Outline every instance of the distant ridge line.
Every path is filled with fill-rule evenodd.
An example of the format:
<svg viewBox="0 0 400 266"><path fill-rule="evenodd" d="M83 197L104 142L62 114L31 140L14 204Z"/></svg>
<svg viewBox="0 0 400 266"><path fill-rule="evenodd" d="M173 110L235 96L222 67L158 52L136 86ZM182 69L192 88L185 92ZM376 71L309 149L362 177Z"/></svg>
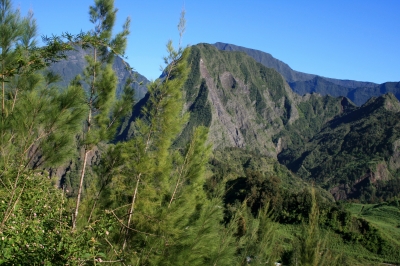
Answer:
<svg viewBox="0 0 400 266"><path fill-rule="evenodd" d="M307 81L312 79L320 75L306 73L294 70L287 64L273 57L271 54L258 50L220 42L218 42L212 45L216 47L220 50L227 51L239 51L244 52L253 58L258 62L268 67L273 68L279 72L286 80L289 84L290 83L301 81ZM337 85L344 86L348 88L367 87L374 87L378 84L372 82L368 82L351 80L345 80L325 77L321 77Z"/></svg>

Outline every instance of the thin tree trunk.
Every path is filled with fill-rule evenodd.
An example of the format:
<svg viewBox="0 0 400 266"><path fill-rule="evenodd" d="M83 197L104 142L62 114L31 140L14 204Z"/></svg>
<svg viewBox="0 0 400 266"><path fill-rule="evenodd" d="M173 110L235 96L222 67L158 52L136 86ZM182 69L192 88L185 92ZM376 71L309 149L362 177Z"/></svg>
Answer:
<svg viewBox="0 0 400 266"><path fill-rule="evenodd" d="M138 190L138 188L140 181L142 173L139 173L137 177L137 180L134 192L132 196L132 200L130 209L129 214L127 225L123 246L123 250L125 249L128 235L128 230L129 230L132 217L133 212ZM144 153L146 153L149 146L151 137L152 136L152 132L153 124L150 128L147 139L146 144L144 151Z"/></svg>
<svg viewBox="0 0 400 266"><path fill-rule="evenodd" d="M72 227L73 231L76 227L76 223L78 216L79 209L83 185L87 161L87 157L90 150L87 150L87 146L85 146L85 152L83 164L81 172L80 183L76 202L76 206L73 218ZM94 69L93 73L93 77L91 87L91 92L88 104L89 106L89 112L87 122L88 124L87 133L89 133L91 126L92 111L93 99L95 91L95 89L96 71ZM94 61L96 65L97 57L97 50L98 49L94 48Z"/></svg>
<svg viewBox="0 0 400 266"><path fill-rule="evenodd" d="M98 198L99 194L95 199L95 201L91 209L91 211L87 222L88 222L89 224L91 219L95 208L98 200Z"/></svg>
<svg viewBox="0 0 400 266"><path fill-rule="evenodd" d="M83 183L86 169L88 153L91 151L86 149L88 148L85 145L84 155L84 159L81 172L79 188L76 202L76 206L74 214L72 218L72 229L74 230L76 227L76 223L78 216L80 203L82 191L83 189ZM91 110L89 110L88 121L88 132L90 131L91 115Z"/></svg>
<svg viewBox="0 0 400 266"><path fill-rule="evenodd" d="M138 188L141 176L142 173L139 173L136 184L134 192L132 198L131 208L130 208L126 231L123 246L123 250L125 249L127 241L128 232L130 225L132 217L132 216L134 209L134 205L137 195Z"/></svg>
<svg viewBox="0 0 400 266"><path fill-rule="evenodd" d="M11 110L11 114L13 112L15 105L17 97L18 91L18 89L16 89L16 90L13 102Z"/></svg>
<svg viewBox="0 0 400 266"><path fill-rule="evenodd" d="M23 192L25 187L25 182L23 185L21 190L19 194L13 202L15 195L16 197L18 184L21 172L21 169L19 169L14 184L11 188L12 189L12 193L10 197L9 198L9 202L6 211L4 212L4 216L0 226L0 229L2 229L12 212L15 206Z"/></svg>
<svg viewBox="0 0 400 266"><path fill-rule="evenodd" d="M76 202L76 206L73 218L73 222L72 226L74 230L76 227L76 223L78 215L80 202L81 198L82 191L83 187L83 183L84 179L86 166L87 162L87 159L89 151L86 150L86 147L85 149L85 153L84 157L83 166L81 172L80 183L77 198Z"/></svg>
<svg viewBox="0 0 400 266"><path fill-rule="evenodd" d="M128 234L131 222L134 209L135 202L137 197L139 183L140 183L142 173L138 174L134 192L132 196L132 200L128 217L127 227L124 239L124 241L122 249L124 250L126 246L127 242ZM153 130L154 124L151 124L148 134L144 151L144 154L146 154L151 142L151 138L153 137ZM175 62L171 62L170 67L169 66L167 75L164 81L165 82L169 80L171 75L172 70L175 66ZM156 112L155 116L157 116L161 99L165 96L161 95L161 97L158 102L156 108Z"/></svg>
<svg viewBox="0 0 400 266"><path fill-rule="evenodd" d="M175 196L178 190L179 184L181 183L181 179L186 166L189 159L190 154L192 153L192 148L193 150L194 143L191 143L187 152L185 156L185 158L182 166L179 172L178 180L177 180L175 188L172 195L168 206L169 209L172 203L175 198ZM195 139L196 135L195 136L194 134L193 139Z"/></svg>
<svg viewBox="0 0 400 266"><path fill-rule="evenodd" d="M3 78L2 85L2 115L4 118L5 106L5 88L4 75L2 75L2 80Z"/></svg>

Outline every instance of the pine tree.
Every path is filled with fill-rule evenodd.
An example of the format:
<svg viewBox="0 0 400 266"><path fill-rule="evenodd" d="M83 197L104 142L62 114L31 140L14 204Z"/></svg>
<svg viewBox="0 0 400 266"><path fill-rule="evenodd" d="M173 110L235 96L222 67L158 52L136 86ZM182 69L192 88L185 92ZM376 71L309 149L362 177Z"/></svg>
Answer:
<svg viewBox="0 0 400 266"><path fill-rule="evenodd" d="M105 210L120 226L120 230L112 235L114 250L120 250L124 253L114 252L115 260L121 256L128 262L139 265L232 265L235 257L234 223L229 224L226 228L222 222L224 217L221 196L209 198L204 189L206 170L210 149L207 144L208 130L202 126L194 130L191 140L185 149L176 149L171 145L180 132L186 119L186 115L182 113L182 88L186 78L188 49L175 51L170 42L168 46L169 56L165 62L169 63L164 73L164 79L156 81L149 86L148 102L142 111L142 116L132 123L133 137L127 143L120 143L112 147L106 155L101 174L103 178L100 185L104 188L97 214L101 216L101 210Z"/></svg>
<svg viewBox="0 0 400 266"><path fill-rule="evenodd" d="M229 265L234 257L233 238L221 223L223 219L223 205L220 199L208 199L203 187L205 182L205 169L210 148L207 144L207 129L202 127L194 130L192 139L184 150L174 150L172 143L181 131L188 116L182 113L183 108L182 89L188 73L187 60L190 48L175 50L170 41L167 46L168 55L164 60L167 65L163 72L163 78L155 81L148 86L148 100L139 117L131 124L132 138L125 143L120 143L112 147L105 155L106 160L100 164L101 175L100 184L103 189L96 215L100 216L103 209L114 218L122 229L111 236L115 250L121 249L125 260L138 265L203 265L224 258L218 265ZM177 29L183 34L185 21L183 14ZM113 252L116 260L122 254L118 252Z"/></svg>
<svg viewBox="0 0 400 266"><path fill-rule="evenodd" d="M118 175L114 176L109 188L110 194L109 202L124 202L124 206L128 202L128 209L117 214L126 217L124 232L121 241L124 249L131 234L130 228L133 222L146 223L136 210L141 208L150 215L158 215L158 208L152 208L162 204L169 204L171 200L164 195L167 190L171 196L173 192L169 190L168 183L173 161L169 149L173 140L180 131L183 123L182 114L182 94L181 90L187 74L186 59L190 49L174 51L171 41L168 45L169 57L165 59L169 64L164 72L165 76L164 80L158 80L152 83L148 88L150 96L148 104L143 110L143 118L136 120L134 126L135 130L134 137L124 145L123 150L126 160L123 164L123 169L118 169ZM140 197L141 201L137 202L138 194L144 195ZM125 194L128 190L132 194ZM154 189L158 187L159 193Z"/></svg>
<svg viewBox="0 0 400 266"><path fill-rule="evenodd" d="M94 24L94 28L82 41L84 48L91 49L92 54L85 57L88 64L84 72L84 76L82 81L77 78L74 82L83 85L87 84L88 90L86 97L86 104L88 108L88 114L86 120L86 124L82 135L83 151L83 157L75 209L73 217L73 228L77 228L76 227L84 184L84 179L87 167L88 155L93 148L101 142L107 142L113 138L119 121L122 116L126 115L133 101L132 95L133 89L129 86L125 87L125 95L120 100L116 100L117 77L115 73L112 69L112 64L115 54L119 55L123 54L127 43L127 36L129 32L130 19L128 18L123 27L123 31L117 34L113 37L112 30L114 26L117 11L114 7L114 0L96 0L94 6L90 6L90 22Z"/></svg>
<svg viewBox="0 0 400 266"><path fill-rule="evenodd" d="M31 12L26 18L21 17L18 10L14 10L10 1L2 0L0 4L0 23L1 33L0 40L1 54L0 59L1 95L2 109L0 121L0 246L0 264L13 265L41 264L52 265L83 262L85 254L94 248L86 246L93 232L87 230L76 236L70 234L69 218L66 214L63 193L55 187L54 181L49 179L47 171L50 167L56 167L71 158L76 136L81 129L85 111L83 90L75 85L62 89L52 85L58 81L58 77L43 70L50 62L63 58L62 52L71 48L69 44L62 43L59 38L46 39L48 45L40 48L36 47L36 25Z"/></svg>
<svg viewBox="0 0 400 266"><path fill-rule="evenodd" d="M237 236L238 238L238 248L237 265L274 265L276 259L277 251L273 249L276 248L275 235L276 226L272 220L272 214L269 210L269 205L268 203L258 210L258 215L254 218L251 212L251 208L247 207L247 203L245 200L240 207L236 211L234 215L238 228Z"/></svg>
<svg viewBox="0 0 400 266"><path fill-rule="evenodd" d="M59 164L69 156L75 140L73 136L78 132L81 124L83 111L82 106L83 95L81 90L75 87L70 87L62 92L52 85L58 79L50 73L43 75L36 71L47 65L45 55L50 55L47 51L57 52L54 47L39 49L35 47L35 22L31 13L25 18L21 18L18 10L13 9L10 1L2 0L0 4L0 27L6 33L1 36L1 53L2 111L0 126L0 176L2 189L8 191L6 198L7 207L1 215L1 227L4 227L25 189L25 185L32 171Z"/></svg>
<svg viewBox="0 0 400 266"><path fill-rule="evenodd" d="M326 248L326 242L325 235L321 231L319 227L319 209L317 203L315 188L313 186L310 191L311 197L311 207L309 212L308 223L303 222L301 234L298 237L297 244L295 247L294 258L296 265L314 266L321 265L337 265L338 261L337 260L338 258L333 256L331 252Z"/></svg>

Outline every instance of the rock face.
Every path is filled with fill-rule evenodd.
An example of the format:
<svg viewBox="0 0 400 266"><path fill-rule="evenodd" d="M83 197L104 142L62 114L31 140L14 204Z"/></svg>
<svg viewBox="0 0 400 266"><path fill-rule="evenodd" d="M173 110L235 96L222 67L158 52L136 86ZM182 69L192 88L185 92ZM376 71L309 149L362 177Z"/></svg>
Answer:
<svg viewBox="0 0 400 266"><path fill-rule="evenodd" d="M210 141L215 149L221 149L227 147L235 147L255 150L261 154L276 157L277 153L276 146L272 139L274 135L282 130L285 126L294 122L299 116L296 104L302 101L302 98L294 94L279 73L256 62L251 58L242 53L218 51L215 47L205 44L200 44L192 48L192 55L190 61L192 65L192 71L198 72L185 87L188 110L199 100L200 87L207 91L207 101L210 107L209 117L211 121L209 125L210 131ZM189 123L184 131L190 131L195 126L205 124L203 120L199 120L194 123ZM184 133L182 137L187 137Z"/></svg>
<svg viewBox="0 0 400 266"><path fill-rule="evenodd" d="M210 102L212 107L212 119L211 126L212 130L210 132L212 139L218 139L223 140L222 142L214 141L213 142L215 148L219 146L230 146L243 148L244 144L244 137L239 129L244 127L244 123L243 119L246 115L235 107L236 111L235 122L225 108L222 102L223 100L220 96L216 85L211 77L203 60L201 58L200 63L200 69L201 77L205 79L208 90L208 99ZM220 80L224 88L232 88L233 86L237 86L238 83L229 72L226 72L221 75Z"/></svg>

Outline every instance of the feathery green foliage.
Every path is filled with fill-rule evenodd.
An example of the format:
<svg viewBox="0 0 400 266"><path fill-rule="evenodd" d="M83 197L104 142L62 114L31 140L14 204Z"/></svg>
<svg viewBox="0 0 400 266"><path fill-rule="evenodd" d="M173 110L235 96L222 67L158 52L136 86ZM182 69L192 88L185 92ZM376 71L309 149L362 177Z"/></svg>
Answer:
<svg viewBox="0 0 400 266"><path fill-rule="evenodd" d="M237 258L237 265L275 265L277 254L277 250L273 250L278 247L275 240L275 231L277 227L272 220L272 214L269 210L269 204L267 203L261 208L259 209L258 213L255 217L251 214L250 209L246 207L246 201L244 201L241 207L239 207L235 216L239 215L238 224L238 236L240 237L238 241L238 248L239 254Z"/></svg>
<svg viewBox="0 0 400 266"><path fill-rule="evenodd" d="M2 112L0 120L0 226L1 244L0 263L8 265L44 264L53 265L77 262L90 248L85 248L89 235L70 236L69 216L66 212L63 192L55 188L53 181L49 180L46 168L56 167L70 158L75 142L75 136L81 128L83 117L86 110L83 104L84 94L80 87L72 86L61 90L52 84L59 79L51 73L37 72L46 66L46 61L51 54L61 53L69 47L61 44L49 44L53 47L36 48L34 39L36 26L31 14L26 18L20 18L19 11L12 8L10 1L0 1L0 27L5 34L1 36L1 58ZM49 60L56 60L61 55L56 55Z"/></svg>
<svg viewBox="0 0 400 266"><path fill-rule="evenodd" d="M323 264L322 257L323 259L322 253L326 251L324 251L324 243L325 239L321 238L319 226L319 212L316 200L315 194L315 190L313 187L311 190L311 209L309 213L308 224L304 224L302 232L299 238L299 249L298 253L299 259L299 264L307 266L315 266Z"/></svg>
<svg viewBox="0 0 400 266"><path fill-rule="evenodd" d="M49 180L46 176L38 173L26 173L24 176L24 191L20 196L18 202L15 202L13 212L2 226L0 232L0 264L7 265L93 265L105 258L104 252L108 246L106 239L112 220L103 219L91 224L78 232L71 233L71 227L70 216L63 191L57 188L52 184L53 180ZM0 202L0 213L4 213L8 207L9 202L7 198L3 198L4 190L0 188L0 195L2 199Z"/></svg>
<svg viewBox="0 0 400 266"><path fill-rule="evenodd" d="M178 150L171 145L180 132L186 120L182 113L182 88L188 75L187 58L190 52L188 48L174 51L171 41L167 47L169 55L166 59L167 67L164 71L164 79L153 82L149 87L149 98L142 110L142 116L132 123L133 134L131 139L125 143L117 144L109 154L114 157L118 165L111 170L110 178L105 181L104 192L99 200L100 210L106 208L115 218L120 225L121 231L112 236L114 246L124 251L123 257L132 264L143 265L202 265L206 264L231 265L235 256L233 230L225 227L222 223L223 217L223 204L218 197L209 199L204 189L205 179L205 167L209 158L210 147L206 145L208 130L204 127L198 127L194 129L186 148ZM114 150L120 151L113 155Z"/></svg>
<svg viewBox="0 0 400 266"><path fill-rule="evenodd" d="M0 36L0 74L2 107L0 129L0 264L11 265L96 265L102 263L129 265L274 265L277 260L294 265L340 265L370 262L398 263L398 200L394 197L390 207L384 203L359 210L352 214L320 188L305 189L308 185L273 158L251 151L259 148L252 142L248 150L237 148L216 149L210 157L214 114L210 98L230 115L248 110L258 123L236 128L236 135L243 134L245 141L251 143L250 135L259 136L260 132L268 131L261 143L272 154L280 153L270 140L288 145L315 147L310 143L323 133L322 142L329 140L328 153L336 153L336 143L328 136L331 130L346 135L341 145L354 155L364 151L387 161L393 175L399 172L397 168L396 116L400 108L391 95L372 100L357 111L347 100L311 95L301 98L293 96L277 73L254 62L241 53L217 53L208 45L175 50L170 41L167 46L166 66L162 77L149 85L149 93L139 106L141 114L133 118L130 130L133 136L126 142L111 143L120 120L131 109L133 94L129 79L120 100L115 98L117 76L110 66L115 54L123 55L129 30L129 19L124 23L122 32L114 35L112 31L117 11L112 0L96 0L89 13L94 28L90 33L74 36L66 34L67 39L90 51L85 72L66 88L59 88L53 85L59 78L52 73L43 71L48 61L62 59L62 51L72 48L57 37L47 38L48 46L38 49L35 42L35 23L31 13L24 19L12 8L10 0L0 0L0 27L4 35ZM74 217L71 222L68 194L55 187L57 180L50 180L48 172L66 161L70 162L69 167L81 172ZM306 156L304 167L310 167L327 153L316 149L306 155L299 147L296 154L284 151L281 157L290 166L297 155ZM397 178L388 184L377 182L375 195L386 193L392 197L396 196ZM181 41L185 28L184 10L178 26ZM357 115L366 116L374 111L372 120L358 119ZM355 137L362 148L354 148L350 143ZM74 160L75 146L81 154L80 161ZM348 122L353 122L351 131L342 130ZM80 204L84 183L87 195ZM383 121L388 127L373 127ZM373 168L378 164L376 160L367 164ZM361 130L369 143L358 136ZM389 144L381 144L382 135ZM246 95L241 102L239 91ZM244 105L235 105L232 98ZM262 124L258 131L251 128Z"/></svg>
<svg viewBox="0 0 400 266"><path fill-rule="evenodd" d="M172 43L168 44L169 53L169 64L165 71L167 77L162 81L158 80L149 86L149 92L150 96L148 104L143 110L143 118L135 121L135 128L134 137L122 147L123 154L130 154L125 159L118 176L114 176L109 187L113 189L109 193L112 205L119 204L125 205L131 201L127 206L128 210L119 209L116 215L126 216L124 233L121 238L124 249L127 244L132 233L129 229L133 223L138 228L137 222L145 222L143 226L148 224L143 219L141 212L148 213L149 217L160 214L157 207L167 200L167 196L160 192L169 188L168 183L172 169L174 156L171 157L169 149L173 139L181 129L182 123L181 112L182 108L181 95L181 89L186 77L186 60L188 49L177 52L172 48ZM137 203L136 199L138 195L146 195L139 198ZM170 198L172 192L168 191ZM157 194L156 187L160 190ZM147 232L142 230L138 231Z"/></svg>
<svg viewBox="0 0 400 266"><path fill-rule="evenodd" d="M119 54L123 54L126 46L130 22L129 17L123 26L123 30L114 37L112 32L116 18L117 9L114 9L114 0L96 0L95 5L90 7L90 22L94 24L94 29L90 32L89 36L85 36L84 48L93 49L93 55L86 56L87 64L82 81L77 78L73 83L79 83L83 82L87 84L89 89L87 93L85 102L89 109L86 120L86 124L82 135L83 151L84 149L75 209L73 217L73 227L76 228L76 226L83 189L88 157L89 152L97 145L101 142L105 142L110 141L114 137L121 118L126 115L130 107L128 103L132 103L133 98L128 98L133 95L133 90L129 85L131 79L128 80L128 84L123 91L127 94L122 96L120 100L116 100L117 77L115 73L112 69L112 63L115 53Z"/></svg>
<svg viewBox="0 0 400 266"><path fill-rule="evenodd" d="M79 130L84 112L82 104L83 95L82 91L72 86L61 92L51 84L57 79L51 74L43 75L29 71L21 71L8 76L3 74L2 86L3 90L3 110L0 122L0 175L2 188L9 192L5 198L8 206L2 214L1 227L5 224L13 212L13 208L17 203L25 190L25 185L29 176L30 171L60 164L70 155L75 141L74 136ZM22 58L16 55L16 51L23 49L25 57L30 58L30 50L19 43L20 39L32 46L35 42L29 39L34 37L34 23L31 17L20 20L18 11L13 11L9 1L1 1L1 26L8 29L19 28L16 35L2 35L2 70L13 68L16 62Z"/></svg>

